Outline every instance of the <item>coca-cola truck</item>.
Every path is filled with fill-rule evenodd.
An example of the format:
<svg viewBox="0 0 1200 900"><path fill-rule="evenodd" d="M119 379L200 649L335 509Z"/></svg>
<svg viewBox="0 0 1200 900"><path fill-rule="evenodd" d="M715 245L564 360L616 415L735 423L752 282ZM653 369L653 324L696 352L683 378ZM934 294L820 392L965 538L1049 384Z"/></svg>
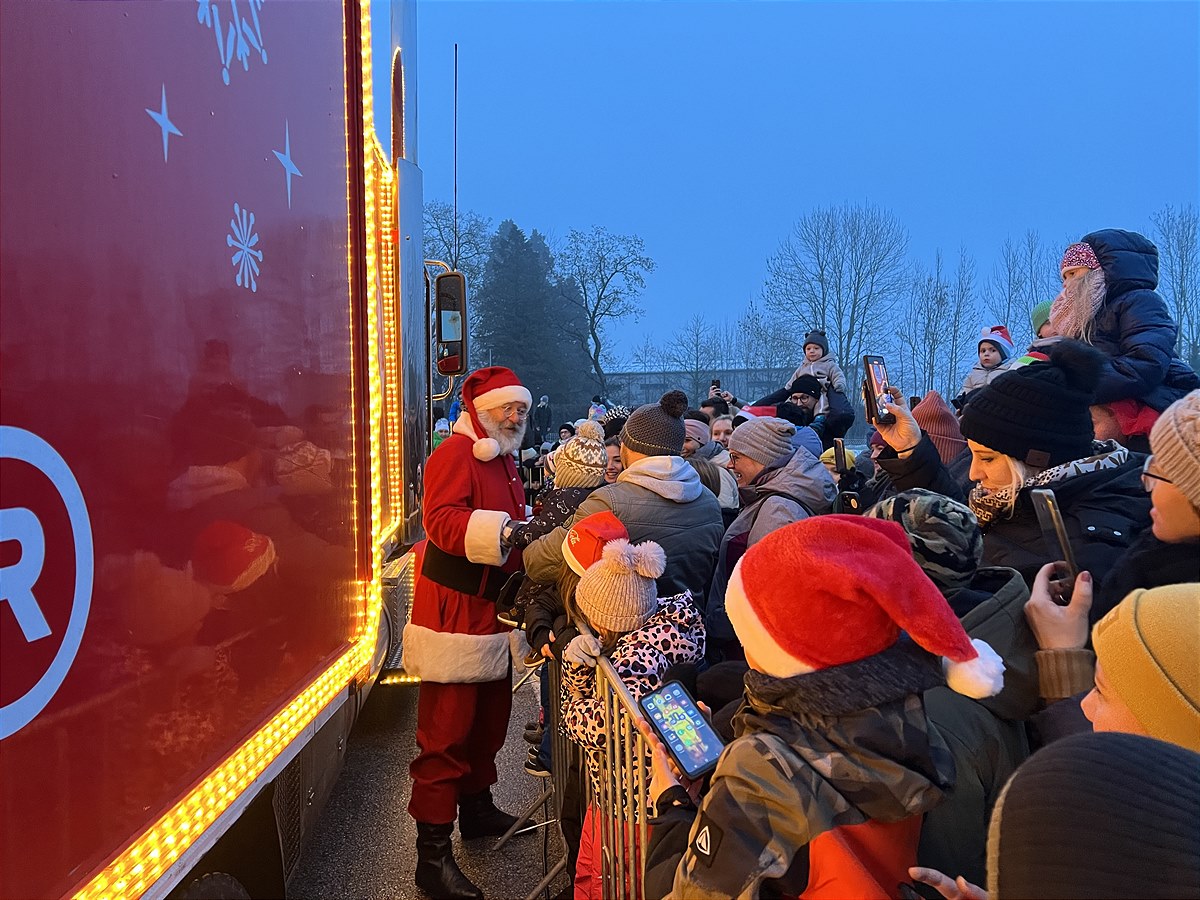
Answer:
<svg viewBox="0 0 1200 900"><path fill-rule="evenodd" d="M350 727L370 687L395 657L420 521L421 469L428 452L429 410L464 362L465 284L456 272L431 279L422 248L422 183L415 157L415 11L406 3L183 0L165 3L0 3L0 209L0 897L281 895L342 762Z"/></svg>

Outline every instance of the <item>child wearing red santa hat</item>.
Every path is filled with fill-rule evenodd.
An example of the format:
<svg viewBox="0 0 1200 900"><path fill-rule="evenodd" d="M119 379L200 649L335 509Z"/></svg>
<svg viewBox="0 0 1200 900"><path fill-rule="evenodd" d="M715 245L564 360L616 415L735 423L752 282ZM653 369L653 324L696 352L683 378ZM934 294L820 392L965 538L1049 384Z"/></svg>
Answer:
<svg viewBox="0 0 1200 900"><path fill-rule="evenodd" d="M734 719L735 739L724 751L699 807L673 774L657 741L652 792L658 814L648 852L645 883L649 896L700 897L755 897L771 892L807 897L895 897L915 857L923 813L937 804L955 779L948 749L926 719L921 693L943 681L956 691L978 698L995 694L1002 688L1003 663L985 643L970 640L943 596L915 562L903 529L897 523L835 514L798 522L773 532L750 549L735 568L726 595L726 609L749 662L744 705Z"/></svg>

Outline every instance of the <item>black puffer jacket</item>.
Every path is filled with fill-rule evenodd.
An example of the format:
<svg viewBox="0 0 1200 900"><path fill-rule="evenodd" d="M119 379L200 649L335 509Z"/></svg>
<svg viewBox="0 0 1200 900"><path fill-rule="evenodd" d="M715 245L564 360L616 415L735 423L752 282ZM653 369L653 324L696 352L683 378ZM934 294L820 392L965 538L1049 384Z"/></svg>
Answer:
<svg viewBox="0 0 1200 900"><path fill-rule="evenodd" d="M1107 286L1107 296L1095 317L1090 343L1109 357L1101 373L1095 401L1102 404L1126 398L1136 399L1159 411L1200 385L1200 379L1176 354L1177 325L1156 287L1158 283L1158 252L1154 244L1140 234L1116 229L1107 229L1086 235L1082 241L1092 247L1103 269Z"/></svg>
<svg viewBox="0 0 1200 900"><path fill-rule="evenodd" d="M1141 482L1142 456L1130 452L1128 461L1118 467L1077 475L1052 485L1079 568L1091 573L1100 591L1108 572L1134 539L1150 526L1150 499ZM1015 568L1031 587L1040 567L1052 560L1033 507L1030 491L1026 489L1019 493L1012 518L999 518L984 529L983 565ZM899 459L892 448L885 449L877 462L892 478L896 492L922 487L965 502L971 485L957 483L948 473L929 437L924 435L908 459ZM1093 622L1099 617L1097 608L1092 609Z"/></svg>

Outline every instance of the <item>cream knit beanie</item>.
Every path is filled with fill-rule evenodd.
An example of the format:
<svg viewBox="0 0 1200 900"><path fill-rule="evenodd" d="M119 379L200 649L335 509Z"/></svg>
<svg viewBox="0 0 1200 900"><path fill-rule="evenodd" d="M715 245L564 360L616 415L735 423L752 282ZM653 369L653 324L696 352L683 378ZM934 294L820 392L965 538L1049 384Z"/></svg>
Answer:
<svg viewBox="0 0 1200 900"><path fill-rule="evenodd" d="M1191 392L1168 407L1156 421L1150 433L1150 444L1157 466L1187 498L1194 507L1200 508L1200 389Z"/></svg>
<svg viewBox="0 0 1200 900"><path fill-rule="evenodd" d="M650 541L634 546L626 539L614 539L605 543L602 558L588 568L581 578L575 596L578 607L594 627L618 634L633 631L645 624L658 608L656 580L665 570L665 553L659 544Z"/></svg>
<svg viewBox="0 0 1200 900"><path fill-rule="evenodd" d="M782 457L790 455L794 449L791 441L796 432L796 427L788 421L773 417L760 417L748 421L738 426L729 438L728 450L756 461L765 466L770 466Z"/></svg>

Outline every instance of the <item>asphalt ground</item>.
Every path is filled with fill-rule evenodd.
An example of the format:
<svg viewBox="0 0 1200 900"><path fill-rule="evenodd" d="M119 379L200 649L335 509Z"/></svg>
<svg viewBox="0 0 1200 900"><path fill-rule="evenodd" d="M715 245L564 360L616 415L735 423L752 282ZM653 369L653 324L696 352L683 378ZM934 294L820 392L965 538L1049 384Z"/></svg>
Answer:
<svg viewBox="0 0 1200 900"><path fill-rule="evenodd" d="M414 885L416 827L406 810L411 790L408 768L417 751L415 740L417 685L375 685L349 739L345 767L303 853L299 868L288 887L288 897L321 900L329 898L417 898L425 896ZM493 852L494 837L463 842L455 830L453 840L455 857L464 872L491 900L526 897L544 876L543 856L546 849L546 866L552 867L561 856L561 843L554 825L514 838L502 850ZM498 806L516 816L542 793L546 780L529 776L523 768L528 746L522 734L526 723L537 719L536 676L515 694L507 741L497 761L500 781L492 790ZM560 875L550 887L551 895L567 886L566 875ZM543 821L540 807L533 818Z"/></svg>

